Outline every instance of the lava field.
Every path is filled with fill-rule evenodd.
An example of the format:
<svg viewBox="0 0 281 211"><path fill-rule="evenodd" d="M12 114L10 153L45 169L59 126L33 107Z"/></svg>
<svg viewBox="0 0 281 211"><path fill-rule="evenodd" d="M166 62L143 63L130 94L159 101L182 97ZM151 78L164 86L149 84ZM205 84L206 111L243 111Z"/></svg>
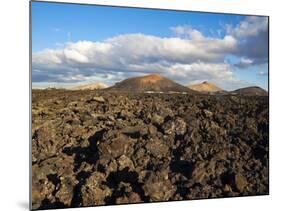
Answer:
<svg viewBox="0 0 281 211"><path fill-rule="evenodd" d="M263 195L269 193L269 119L268 96L262 96L187 94L125 93L97 91L72 91L56 89L52 90L32 90L32 209L41 209L90 206L178 200L242 196Z"/></svg>

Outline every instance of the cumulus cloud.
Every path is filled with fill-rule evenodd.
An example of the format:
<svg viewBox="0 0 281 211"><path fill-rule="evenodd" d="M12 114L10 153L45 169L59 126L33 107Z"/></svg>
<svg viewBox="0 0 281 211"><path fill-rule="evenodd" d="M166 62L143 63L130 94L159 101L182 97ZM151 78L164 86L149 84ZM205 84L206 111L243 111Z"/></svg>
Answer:
<svg viewBox="0 0 281 211"><path fill-rule="evenodd" d="M181 26L171 27L171 31L177 36L188 38L194 40L203 40L204 38L204 37L201 32L195 29L190 26L186 25Z"/></svg>
<svg viewBox="0 0 281 211"><path fill-rule="evenodd" d="M123 72L125 76L136 74L151 73L157 72L173 78L180 76L179 79L186 79L186 83L196 77L201 79L203 75L207 76L224 75L223 71L230 73L229 67L225 68L225 64L217 64L223 60L225 52L231 52L237 43L229 37L221 39L207 38L203 37L200 39L195 38L187 39L182 39L177 37L169 38L163 38L141 34L129 34L118 36L108 39L103 42L80 41L75 43L68 43L65 48L55 50L49 49L33 54L33 69L38 71L33 71L33 80L37 82L44 80L43 73L48 73L46 80L69 81L87 80L89 76L104 73L111 76L119 72ZM182 77L185 73L187 77Z"/></svg>
<svg viewBox="0 0 281 211"><path fill-rule="evenodd" d="M250 16L239 23L237 26L227 25L227 33L233 37L238 41L238 45L236 55L240 56L252 61L251 63L247 65L246 63L240 65L241 67L245 67L250 65L259 65L268 62L268 47L269 49L268 42L268 17Z"/></svg>
<svg viewBox="0 0 281 211"><path fill-rule="evenodd" d="M227 33L231 34L236 37L241 38L253 37L258 35L263 32L267 32L268 28L268 19L267 17L253 16L248 16L245 20L241 21L238 25L234 27L231 25L227 25Z"/></svg>
<svg viewBox="0 0 281 211"><path fill-rule="evenodd" d="M234 64L235 66L242 69L242 68L246 68L252 65L254 61L253 60L248 58L243 57L241 58L239 63Z"/></svg>
<svg viewBox="0 0 281 211"><path fill-rule="evenodd" d="M170 28L176 36L170 37L160 37L143 34L125 34L109 38L100 42L88 41L69 42L61 48L55 49L46 49L40 52L34 53L32 59L32 80L36 83L74 83L84 81L99 81L112 84L128 77L152 73L159 73L183 84L187 84L197 81L202 81L206 80L215 82L225 88L233 89L246 83L234 77L231 64L225 63L225 56L232 54L241 56L240 64L236 64L242 67L255 64L259 59L259 62L267 58L263 55L248 49L242 45L249 45L253 39L261 39L261 33L265 33L266 30L264 24L258 26L257 20L250 18L236 26L228 26L226 35L222 38L216 38L205 36L199 31L189 26L177 26ZM242 31L249 27L254 29L250 29L247 33ZM264 49L264 46L255 48L259 50Z"/></svg>

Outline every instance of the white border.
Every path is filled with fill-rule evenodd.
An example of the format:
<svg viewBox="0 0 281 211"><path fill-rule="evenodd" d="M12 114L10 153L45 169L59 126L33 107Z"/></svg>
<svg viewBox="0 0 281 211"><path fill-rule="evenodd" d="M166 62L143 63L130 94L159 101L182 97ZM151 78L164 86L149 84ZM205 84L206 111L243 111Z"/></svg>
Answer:
<svg viewBox="0 0 281 211"><path fill-rule="evenodd" d="M29 33L28 29L29 25L29 4L28 0L10 0L1 2L0 14L1 28L1 48L0 53L1 57L0 82L1 97L0 110L1 146L0 159L1 165L0 182L1 180L0 197L1 201L0 210L27 210L28 208L29 154L28 144L29 136L29 69ZM264 15L270 15L270 195L266 196L223 199L202 200L133 205L108 206L91 208L69 209L67 210L87 210L91 209L102 210L120 210L124 211L132 209L137 211L144 209L166 210L177 209L200 210L214 210L218 211L223 210L233 211L249 209L257 211L262 210L278 210L280 197L281 177L279 164L280 156L281 142L279 139L280 111L281 107L279 90L280 82L280 44L281 33L280 32L280 25L281 15L279 2L275 0L157 0L113 0L109 1L103 0L72 0L70 2L141 7L200 11L236 13Z"/></svg>

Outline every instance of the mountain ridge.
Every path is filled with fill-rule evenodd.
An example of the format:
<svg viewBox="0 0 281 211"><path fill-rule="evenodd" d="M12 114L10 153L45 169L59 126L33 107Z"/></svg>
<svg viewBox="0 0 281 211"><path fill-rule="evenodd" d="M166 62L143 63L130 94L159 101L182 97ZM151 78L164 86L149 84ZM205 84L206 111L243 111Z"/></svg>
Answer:
<svg viewBox="0 0 281 211"><path fill-rule="evenodd" d="M196 91L203 92L226 92L226 91L214 84L207 81L204 81L204 82L196 84L188 85L189 88Z"/></svg>
<svg viewBox="0 0 281 211"><path fill-rule="evenodd" d="M237 94L252 95L259 95L264 96L268 95L268 92L260 87L258 86L249 86L251 87L246 87L237 89L231 92L232 93Z"/></svg>
<svg viewBox="0 0 281 211"><path fill-rule="evenodd" d="M129 78L115 84L114 86L107 88L107 90L114 91L125 91L142 92L146 92L150 91L155 92L179 92L196 93L196 91L194 91L176 82L172 81L172 80L160 75L161 74L152 74L148 75Z"/></svg>
<svg viewBox="0 0 281 211"><path fill-rule="evenodd" d="M77 86L71 88L71 90L92 90L103 89L108 88L108 85L105 84L100 82L96 82L98 83L93 83L85 84Z"/></svg>

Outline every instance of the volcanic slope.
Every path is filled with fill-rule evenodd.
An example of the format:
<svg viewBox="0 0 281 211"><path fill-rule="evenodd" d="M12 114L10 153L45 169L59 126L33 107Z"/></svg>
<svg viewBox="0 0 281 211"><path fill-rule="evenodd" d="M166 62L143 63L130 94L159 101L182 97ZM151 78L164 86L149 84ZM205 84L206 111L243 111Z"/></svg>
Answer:
<svg viewBox="0 0 281 211"><path fill-rule="evenodd" d="M108 88L107 90L112 91L136 92L146 92L150 91L157 92L181 92L192 93L196 93L196 91L194 91L169 79L158 74L152 74L144 76L129 78L117 83L113 86Z"/></svg>
<svg viewBox="0 0 281 211"><path fill-rule="evenodd" d="M249 87L238 89L231 92L235 94L249 95L253 95L264 96L268 95L268 92L265 90L257 86L253 86Z"/></svg>
<svg viewBox="0 0 281 211"><path fill-rule="evenodd" d="M201 92L227 92L214 84L206 81L203 82L198 84L195 84L188 86L190 89Z"/></svg>
<svg viewBox="0 0 281 211"><path fill-rule="evenodd" d="M71 90L90 90L103 89L108 87L109 86L103 83L89 83L91 84L86 84L78 86L71 88Z"/></svg>

